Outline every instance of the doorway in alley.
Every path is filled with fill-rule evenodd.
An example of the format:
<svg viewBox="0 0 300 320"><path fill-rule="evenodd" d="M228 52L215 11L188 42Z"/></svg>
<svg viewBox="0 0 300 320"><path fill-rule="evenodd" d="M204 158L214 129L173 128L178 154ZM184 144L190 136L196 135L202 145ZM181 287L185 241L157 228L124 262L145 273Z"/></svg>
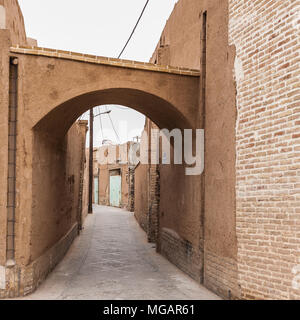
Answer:
<svg viewBox="0 0 300 320"><path fill-rule="evenodd" d="M111 170L110 173L110 206L116 207L120 207L121 205L121 173L120 169L116 169L118 170Z"/></svg>
<svg viewBox="0 0 300 320"><path fill-rule="evenodd" d="M93 184L94 188L94 204L99 204L99 178L98 176L94 176L94 186Z"/></svg>

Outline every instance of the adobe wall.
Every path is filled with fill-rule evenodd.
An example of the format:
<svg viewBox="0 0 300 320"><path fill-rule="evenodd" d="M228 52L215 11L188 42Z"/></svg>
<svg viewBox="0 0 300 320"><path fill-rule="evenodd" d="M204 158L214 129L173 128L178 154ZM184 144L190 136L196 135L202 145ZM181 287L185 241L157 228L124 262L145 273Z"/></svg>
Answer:
<svg viewBox="0 0 300 320"><path fill-rule="evenodd" d="M179 0L167 23L160 42L152 58L153 62L200 69L203 75L201 60L201 34L204 10L207 10L206 107L200 104L204 97L201 93L204 82L199 85L199 112L189 108L188 116L193 115L198 127L206 129L205 174L201 177L186 177L182 166L164 166L160 168L159 251L188 274L225 298L270 299L299 299L299 233L299 157L300 144L299 121L299 19L296 1L196 0ZM26 118L26 129L20 126L19 134L27 140L18 140L17 175L23 177L16 187L25 193L17 198L17 267L6 270L6 286L11 297L15 294L14 290L20 286L18 294L29 293L60 259L77 233L76 213L72 204L79 191L79 178L72 170L80 167L78 159L68 157L79 145L71 146L68 138L58 144L51 136L40 134L33 137L30 130L34 119L40 119L40 110L35 108L31 118ZM10 45L9 31L0 29L0 108L2 116L0 120L0 180L0 265L5 265L7 166L7 131L8 85L8 49ZM0 1L8 9L5 20L11 30L12 43L26 43L24 26L16 1ZM97 73L92 65L84 65L77 74L89 74L82 86L97 90ZM30 73L23 69L29 80L20 90L26 89L33 96L41 81L30 81ZM31 104L27 96L20 98L22 112ZM49 186L49 195L37 197L38 188ZM45 91L57 105L59 91ZM165 112L162 124L176 121L177 117L167 119L173 112ZM49 68L47 79L51 78L51 65L46 66L40 57L40 71ZM49 239L39 233L45 229L42 223L49 224ZM74 65L69 61L58 61L57 68ZM190 96L186 91L178 105L184 105ZM33 216L26 215L21 208L33 208ZM38 58L21 58L35 66ZM37 95L36 106L48 100ZM59 199L65 204L57 209L53 204ZM76 83L70 71L70 90ZM140 185L145 172L135 177ZM32 178L31 169L34 165L33 185L27 183ZM30 153L38 141L34 159ZM55 89L64 88L62 79ZM120 77L126 83L129 73ZM149 109L153 100L146 100ZM153 77L152 85L160 78ZM53 172L44 169L51 165ZM79 101L76 110L81 111ZM30 248L30 239L35 241ZM3 281L3 266L0 274ZM104 74L109 78L110 71ZM143 200L136 203L147 203Z"/></svg>
<svg viewBox="0 0 300 320"><path fill-rule="evenodd" d="M79 185L79 191L77 211L78 212L77 217L78 222L79 226L79 230L81 230L83 226L86 217L88 213L88 204L89 200L88 187L88 177L89 175L88 158L86 150L86 136L88 129L89 131L88 124L88 120L78 120L78 124L80 128L81 138L80 137L81 143L81 152L80 156L78 155L80 162Z"/></svg>
<svg viewBox="0 0 300 320"><path fill-rule="evenodd" d="M29 241L33 237L31 227L37 221L38 211L42 206L35 203L37 186L42 178L41 163L37 157L45 158L51 166L43 166L48 169L45 181L52 181L55 176L62 189L65 182L60 173L64 173L64 157L62 141L65 131L71 123L92 105L104 103L119 103L127 105L159 118L163 124L173 125L177 123L183 125L186 121L179 111L181 107L187 115L192 113L197 104L195 97L198 85L198 72L176 70L175 73L166 67L164 72L160 68L147 65L145 69L137 70L123 67L120 62L117 67L107 60L105 65L98 62L106 59L86 58L82 54L74 55L74 60L68 59L71 55L60 57L61 53L56 52L57 58L22 54L25 49L20 49L19 57L20 85L19 104L20 116L19 123L23 123L18 128L17 189L22 190L17 209L17 245L20 251L17 263L25 266L29 263L56 240L57 236L54 230L50 230L48 240L46 235L41 236L41 246L36 246L32 249ZM68 211L59 205L55 208L55 202L49 203L49 210L54 210L54 216L58 217L59 209L65 215L65 219L71 220L70 202L67 197ZM65 232L65 225L53 217L51 222L58 224L58 232ZM52 184L50 189L59 199L64 196ZM40 197L45 204L49 201L47 195ZM179 85L183 89L184 94L176 89ZM178 75L181 72L187 72L187 76ZM40 240L35 227L36 240ZM32 218L30 214L31 210L36 211ZM33 52L41 52L43 50L33 49ZM130 76L134 76L136 80L132 82ZM58 162L53 164L49 159ZM178 110L172 105L178 105ZM56 160L56 155L61 161ZM47 194L46 190L40 189ZM79 57L80 61L75 60Z"/></svg>
<svg viewBox="0 0 300 320"><path fill-rule="evenodd" d="M160 197L156 197L159 202L159 213L157 216L157 225L159 225L157 244L157 250L184 271L197 281L201 282L203 279L203 233L201 213L201 177L186 177L184 166L176 165L164 165L159 167L160 177L160 185L155 188L159 187ZM159 64L174 65L191 68L200 69L200 21L199 16L200 12L199 1L179 1L175 6L173 11L167 22L158 45L150 61ZM195 119L200 118L201 110L199 109L199 114L195 113ZM201 128L200 121L197 127Z"/></svg>
<svg viewBox="0 0 300 320"><path fill-rule="evenodd" d="M209 1L180 0L177 4L166 26L152 60L188 67L199 66L202 73L200 45L201 11L207 10L208 24L206 79L206 106L204 123L206 138L204 187L201 192L204 202L204 285L227 298L266 299L299 299L299 205L299 113L299 3L292 1ZM170 215L167 219L161 218L161 231L167 228L169 235L162 234L162 242L168 243L165 255L184 270L178 248L183 247L182 236L186 232L175 224L181 219ZM164 207L165 195L171 185L180 182L173 171L164 166L161 170L161 215L174 198L169 198ZM187 247L194 247L193 241ZM188 193L193 191L185 188Z"/></svg>
<svg viewBox="0 0 300 320"><path fill-rule="evenodd" d="M219 0L211 1L181 0L175 6L162 34L161 39L151 60L158 63L174 65L191 68L199 68L202 73L201 56L201 47L202 13L207 10L208 21L207 30L206 102L205 119L200 104L199 111L195 116L198 120L198 128L205 128L205 174L200 177L186 177L183 168L179 166L160 166L160 246L161 252L180 268L197 280L203 281L206 286L226 298L240 297L239 289L237 281L237 248L235 210L235 125L236 117L234 76L232 72L235 54L234 48L230 47L228 41L228 2ZM199 91L200 103L203 99L200 86Z"/></svg>
<svg viewBox="0 0 300 320"><path fill-rule="evenodd" d="M100 205L109 206L109 172L107 164L102 166L99 166L99 203Z"/></svg>
<svg viewBox="0 0 300 320"><path fill-rule="evenodd" d="M159 166L152 164L144 164L142 160L135 168L134 171L134 208L135 216L142 229L147 233L148 241L152 243L156 243L158 239L159 225L159 209L160 195L159 172ZM144 156L148 157L148 161L150 162L151 158L155 158L156 154L156 150L154 146L150 146L151 142L151 130L159 128L147 118L146 119L144 129L141 139L141 143L147 154Z"/></svg>
<svg viewBox="0 0 300 320"><path fill-rule="evenodd" d="M129 172L128 157L131 143L129 142L121 145L111 146L103 146L99 148L98 153L100 157L98 161L96 155L96 168L94 176L96 176L96 170L99 175L99 204L109 206L110 204L110 174L111 170L120 170L121 176L121 199L120 208L127 208L129 200ZM104 154L109 154L109 158L113 153L116 149L116 160L121 160L123 158L122 163L108 164L101 164L101 160Z"/></svg>
<svg viewBox="0 0 300 320"><path fill-rule="evenodd" d="M80 195L82 192L81 175L84 170L84 156L87 125L84 121L75 123L71 128L63 141L58 142L49 137L40 133L35 135L34 144L39 143L33 160L34 172L31 190L33 199L33 207L31 221L25 224L21 217L21 212L17 209L16 224L17 231L16 246L16 267L6 269L6 291L0 290L0 297L12 297L31 293L43 281L48 274L64 256L79 231L78 227L85 217L78 211ZM21 168L17 166L17 175L26 173L26 166ZM28 239L24 233L24 229L30 229L30 238ZM17 192L17 203L20 203L21 194ZM41 193L40 188L47 188L47 193ZM26 255L28 246L30 250L30 255ZM54 170L47 170L50 166ZM85 206L85 199L81 205ZM30 240L30 246L26 242Z"/></svg>
<svg viewBox="0 0 300 320"><path fill-rule="evenodd" d="M10 32L11 44L27 45L27 40L23 16L19 5L17 0L0 0L0 6L3 6L5 8L4 13L0 14L0 26L2 25L1 20L4 20L3 25L5 25L4 29L8 29Z"/></svg>
<svg viewBox="0 0 300 320"><path fill-rule="evenodd" d="M102 205L109 206L110 204L110 171L113 170L120 170L121 174L121 200L120 207L125 209L128 205L129 186L128 165L99 165L99 204Z"/></svg>
<svg viewBox="0 0 300 320"><path fill-rule="evenodd" d="M134 214L136 219L143 230L147 233L148 231L148 217L149 209L148 202L149 204L148 193L149 184L148 180L148 176L149 170L148 172L149 165L144 165L140 163L135 169L134 194Z"/></svg>
<svg viewBox="0 0 300 320"><path fill-rule="evenodd" d="M34 144L36 147L33 162L33 166L35 169L33 173L33 184L32 195L34 206L32 214L31 244L31 254L30 259L33 261L43 254L47 249L51 247L60 239L64 236L73 224L78 222L78 205L80 182L80 173L82 165L82 141L85 140L85 132L83 138L80 126L77 122L71 128L63 141L55 141L49 136L40 133L36 133L34 139ZM41 184L47 187L48 193L40 193Z"/></svg>
<svg viewBox="0 0 300 320"><path fill-rule="evenodd" d="M0 279L0 292L5 283L3 275L5 274L6 254L6 244L7 210L7 193L8 143L8 118L9 98L8 94L9 90L9 85L8 81L9 77L9 48L12 43L17 44L26 44L26 37L23 17L18 4L17 0L0 0L0 111L1 115L0 124L0 139L1 143L0 148L0 217L0 270L1 274Z"/></svg>

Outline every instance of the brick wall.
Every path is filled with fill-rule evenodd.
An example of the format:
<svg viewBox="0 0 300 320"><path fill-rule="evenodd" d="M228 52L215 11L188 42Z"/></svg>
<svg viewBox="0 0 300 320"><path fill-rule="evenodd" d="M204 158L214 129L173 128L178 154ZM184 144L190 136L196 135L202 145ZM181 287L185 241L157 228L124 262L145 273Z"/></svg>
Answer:
<svg viewBox="0 0 300 320"><path fill-rule="evenodd" d="M136 218L143 230L147 233L148 241L155 244L158 240L159 224L159 214L160 192L160 170L159 165L147 164L140 164L135 168L135 205L134 209ZM155 143L151 139L151 129L159 129L156 125L148 119L146 119L144 133L148 133L142 135L141 144L143 145L148 143L147 150L148 152L146 156L150 162L151 158L155 159L157 151ZM153 142L153 146L149 144Z"/></svg>
<svg viewBox="0 0 300 320"><path fill-rule="evenodd" d="M149 177L150 175L149 184L149 203L148 226L148 233L147 231L148 240L150 243L154 243L158 240L159 224L159 213L160 191L160 177L159 166L157 165L150 165L149 170Z"/></svg>
<svg viewBox="0 0 300 320"><path fill-rule="evenodd" d="M204 262L205 266L204 277L204 285L208 288L222 297L229 300L234 299L239 299L240 295L240 288L238 282L237 275L238 273L236 260L231 258L226 257L222 257L208 250L204 250Z"/></svg>
<svg viewBox="0 0 300 320"><path fill-rule="evenodd" d="M65 255L73 241L78 234L78 226L76 222L66 235L51 248L31 264L23 268L16 266L12 268L6 268L6 290L0 290L0 298L10 298L27 295L31 293L44 281L47 276L55 267L61 260Z"/></svg>
<svg viewBox="0 0 300 320"><path fill-rule="evenodd" d="M237 179L236 186L236 213L238 245L238 268L242 297L249 299L300 299L300 290L292 287L292 282L300 269L300 134L300 6L299 0L273 1L231 1L229 3L230 16L229 21L229 40L236 48L235 74L237 90L236 153L237 157L236 166Z"/></svg>
<svg viewBox="0 0 300 320"><path fill-rule="evenodd" d="M158 251L163 255L171 262L188 275L195 280L202 283L202 265L201 260L200 249L195 247L187 240L182 238L174 231L166 228L162 228L159 241L159 246Z"/></svg>
<svg viewBox="0 0 300 320"><path fill-rule="evenodd" d="M134 190L135 172L134 168L130 168L129 166L128 173L128 193L128 199L127 210L131 212L134 212Z"/></svg>

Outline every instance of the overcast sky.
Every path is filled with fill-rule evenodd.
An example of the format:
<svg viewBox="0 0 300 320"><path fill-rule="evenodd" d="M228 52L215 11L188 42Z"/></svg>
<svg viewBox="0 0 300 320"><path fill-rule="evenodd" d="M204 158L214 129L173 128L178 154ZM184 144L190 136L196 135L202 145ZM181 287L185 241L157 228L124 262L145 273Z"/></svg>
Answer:
<svg viewBox="0 0 300 320"><path fill-rule="evenodd" d="M111 57L117 57L125 44L147 0L44 0L40 1L34 0L19 0L20 5L24 16L27 35L38 40L38 46L47 47ZM151 0L137 29L122 58L143 61L148 61L152 55L168 18L177 0ZM141 132L144 126L144 116L130 109L112 108L111 116L117 130L125 125L121 121L127 121L128 137L124 134L118 132L122 143ZM111 124L107 115L103 115L103 127L107 133L102 137L99 119L95 121L95 146L99 145L104 137L119 142L112 130ZM101 111L105 111L105 107L101 106Z"/></svg>

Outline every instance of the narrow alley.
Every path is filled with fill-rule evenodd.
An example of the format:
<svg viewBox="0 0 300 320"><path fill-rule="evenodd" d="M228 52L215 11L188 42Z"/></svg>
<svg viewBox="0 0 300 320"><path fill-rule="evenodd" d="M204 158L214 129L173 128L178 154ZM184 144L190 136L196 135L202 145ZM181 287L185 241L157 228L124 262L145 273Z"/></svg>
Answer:
<svg viewBox="0 0 300 320"><path fill-rule="evenodd" d="M94 215L89 215L86 220L83 232L74 242L66 256L35 293L22 299L47 300L78 300L121 300L126 299L147 300L151 299L162 300L178 299L183 300L219 300L220 298L191 279L156 252L153 244L147 243L146 235L140 228L132 213L116 208L101 206L94 206Z"/></svg>

